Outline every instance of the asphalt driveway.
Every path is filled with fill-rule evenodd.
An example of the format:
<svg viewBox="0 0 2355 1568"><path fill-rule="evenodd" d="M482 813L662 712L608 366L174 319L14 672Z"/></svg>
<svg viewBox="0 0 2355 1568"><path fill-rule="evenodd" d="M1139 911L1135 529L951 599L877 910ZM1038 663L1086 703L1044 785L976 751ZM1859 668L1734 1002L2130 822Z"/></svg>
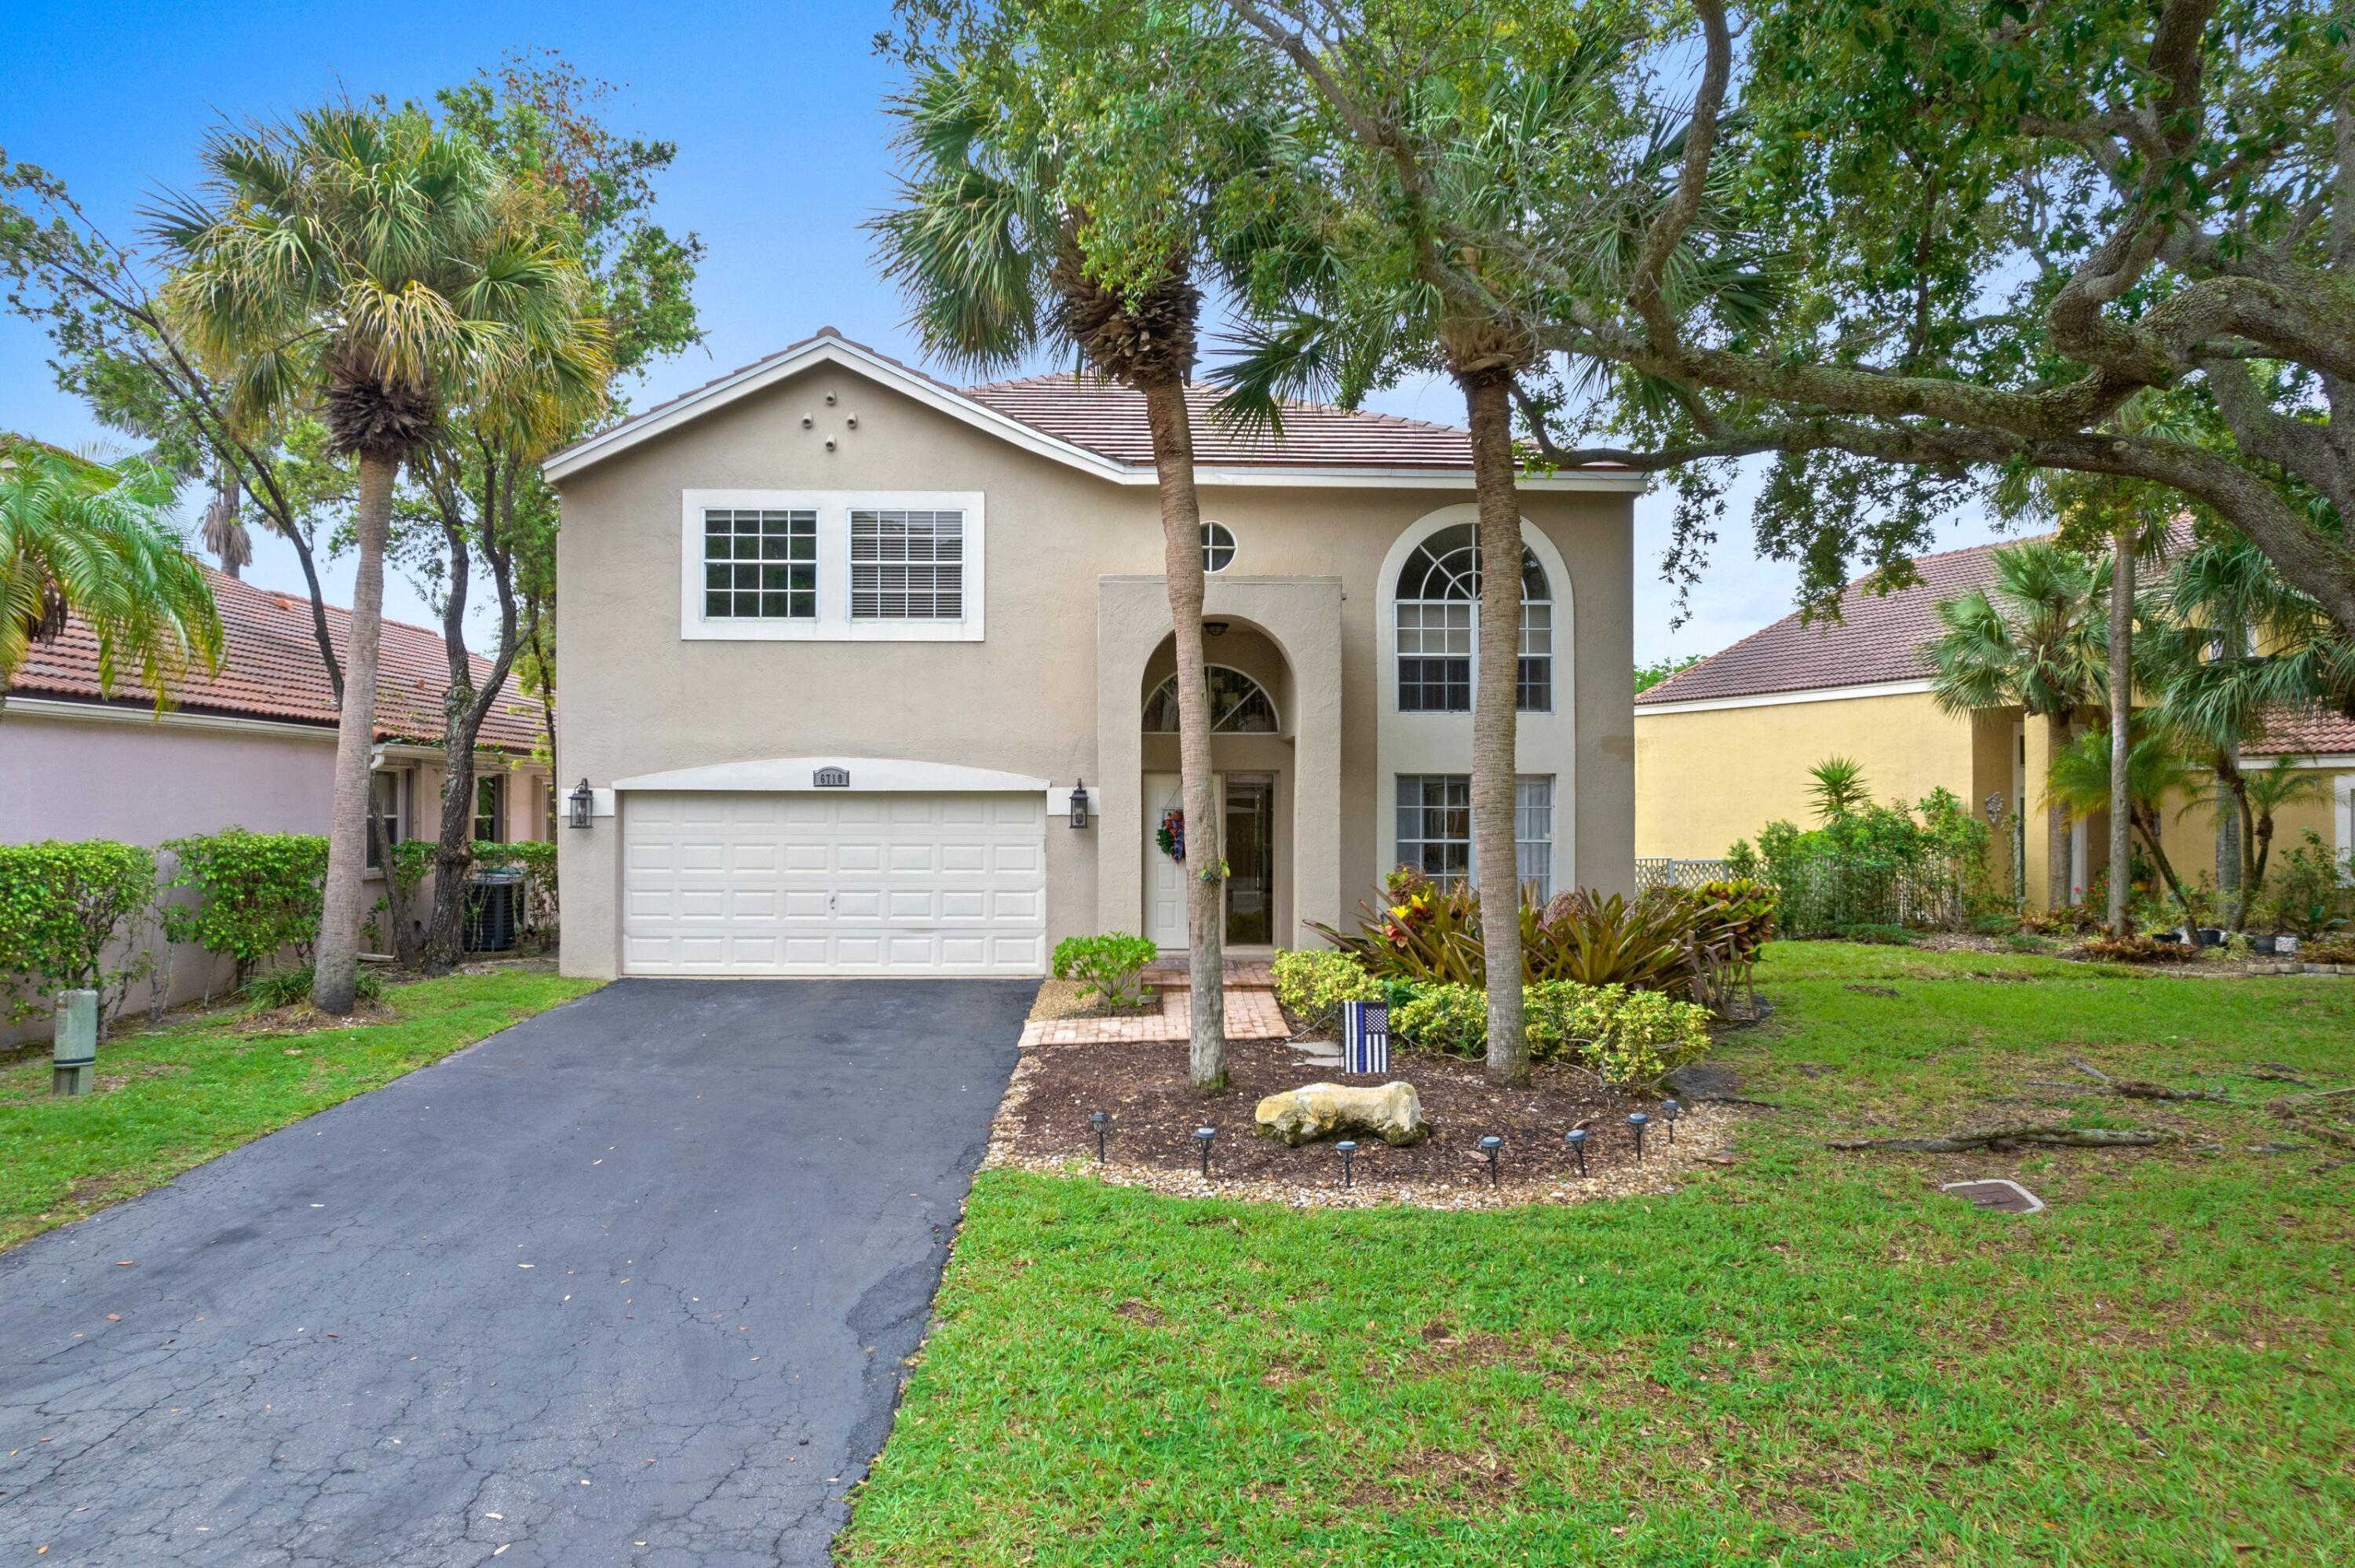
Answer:
<svg viewBox="0 0 2355 1568"><path fill-rule="evenodd" d="M1035 988L1022 981L623 981L201 1167L164 1188L0 1255L0 1560L10 1563L338 1564L643 1564L824 1563L845 1498L881 1444Z"/></svg>

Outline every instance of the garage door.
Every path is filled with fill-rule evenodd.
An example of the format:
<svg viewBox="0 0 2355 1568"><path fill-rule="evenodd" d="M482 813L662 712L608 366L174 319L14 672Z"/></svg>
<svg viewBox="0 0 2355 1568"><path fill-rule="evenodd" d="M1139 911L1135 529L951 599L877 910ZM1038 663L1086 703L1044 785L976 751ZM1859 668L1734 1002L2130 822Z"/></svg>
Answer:
<svg viewBox="0 0 2355 1568"><path fill-rule="evenodd" d="M623 796L623 946L625 973L707 975L1037 975L1045 972L1044 799L1038 794L629 793Z"/></svg>

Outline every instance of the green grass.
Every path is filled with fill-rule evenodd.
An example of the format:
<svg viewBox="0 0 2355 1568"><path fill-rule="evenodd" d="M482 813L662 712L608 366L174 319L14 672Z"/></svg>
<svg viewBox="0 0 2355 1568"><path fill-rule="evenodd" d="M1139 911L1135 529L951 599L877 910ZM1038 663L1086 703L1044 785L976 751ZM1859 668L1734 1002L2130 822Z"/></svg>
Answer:
<svg viewBox="0 0 2355 1568"><path fill-rule="evenodd" d="M256 1034L256 1022L234 1011L173 1023L151 1034L128 1019L99 1050L101 1093L69 1098L51 1098L49 1055L29 1053L0 1069L0 1248L157 1185L222 1152L384 1083L595 987L593 982L520 969L424 980L389 989L387 1018L349 1027Z"/></svg>
<svg viewBox="0 0 2355 1568"><path fill-rule="evenodd" d="M922 1361L839 1551L849 1564L2328 1563L2355 1561L2355 1314L2350 1310L2350 1170L2261 1109L2287 1087L2238 1075L2260 1062L2289 1063L2332 1085L2355 1076L2355 981L2158 978L2033 958L1786 943L1760 976L1778 1014L1724 1050L1754 1097L1781 1104L1744 1128L1735 1166L1708 1171L1674 1196L1500 1213L1325 1212L1169 1200L1092 1181L991 1172L977 1182ZM2168 1125L2185 1136L2158 1155L2081 1150L1951 1158L1830 1152L1820 1140L1844 1132L1928 1132L2043 1112L2091 1125ZM2025 1085L2069 1077L2073 1054L2117 1074L2222 1090L2239 1104L2148 1105ZM2016 1174L2054 1204L2027 1220L1979 1213L1934 1189L1962 1173Z"/></svg>

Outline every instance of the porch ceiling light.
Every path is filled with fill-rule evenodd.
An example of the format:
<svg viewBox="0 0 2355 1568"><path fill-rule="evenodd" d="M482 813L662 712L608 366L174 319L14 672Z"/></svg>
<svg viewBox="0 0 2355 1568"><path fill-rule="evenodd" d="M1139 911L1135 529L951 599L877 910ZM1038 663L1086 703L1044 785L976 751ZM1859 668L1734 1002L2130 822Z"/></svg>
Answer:
<svg viewBox="0 0 2355 1568"><path fill-rule="evenodd" d="M591 824L591 815L594 800L594 794L585 776L578 787L569 795L570 813L569 826L574 829L588 829Z"/></svg>

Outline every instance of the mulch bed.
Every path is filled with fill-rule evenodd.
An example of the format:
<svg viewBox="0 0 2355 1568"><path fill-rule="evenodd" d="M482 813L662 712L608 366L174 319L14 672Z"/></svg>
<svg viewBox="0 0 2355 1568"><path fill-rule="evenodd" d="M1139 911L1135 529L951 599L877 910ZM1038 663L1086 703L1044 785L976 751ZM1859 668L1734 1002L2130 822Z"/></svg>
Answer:
<svg viewBox="0 0 2355 1568"><path fill-rule="evenodd" d="M1413 1202L1448 1208L1670 1190L1699 1160L1721 1162L1732 1112L1710 1105L1687 1107L1671 1147L1657 1100L1621 1093L1571 1067L1540 1065L1527 1089L1504 1091L1487 1083L1478 1062L1394 1052L1391 1074L1377 1076L1347 1076L1279 1043L1229 1043L1230 1087L1205 1097L1188 1086L1184 1043L1106 1043L1042 1047L1026 1053L996 1128L989 1163L1056 1172L1097 1171L1090 1113L1103 1108L1114 1119L1104 1178L1191 1195L1221 1194L1309 1204ZM1433 1133L1423 1145L1396 1149L1361 1136L1352 1190L1340 1188L1340 1160L1328 1141L1291 1148L1256 1134L1252 1110L1263 1097L1318 1081L1372 1086L1400 1079L1414 1085ZM1589 1129L1588 1177L1582 1181L1562 1134L1582 1125ZM1217 1127L1209 1183L1202 1181L1196 1128ZM1639 1166L1625 1117L1638 1109L1652 1117ZM1498 1186L1493 1188L1478 1139L1501 1136Z"/></svg>

